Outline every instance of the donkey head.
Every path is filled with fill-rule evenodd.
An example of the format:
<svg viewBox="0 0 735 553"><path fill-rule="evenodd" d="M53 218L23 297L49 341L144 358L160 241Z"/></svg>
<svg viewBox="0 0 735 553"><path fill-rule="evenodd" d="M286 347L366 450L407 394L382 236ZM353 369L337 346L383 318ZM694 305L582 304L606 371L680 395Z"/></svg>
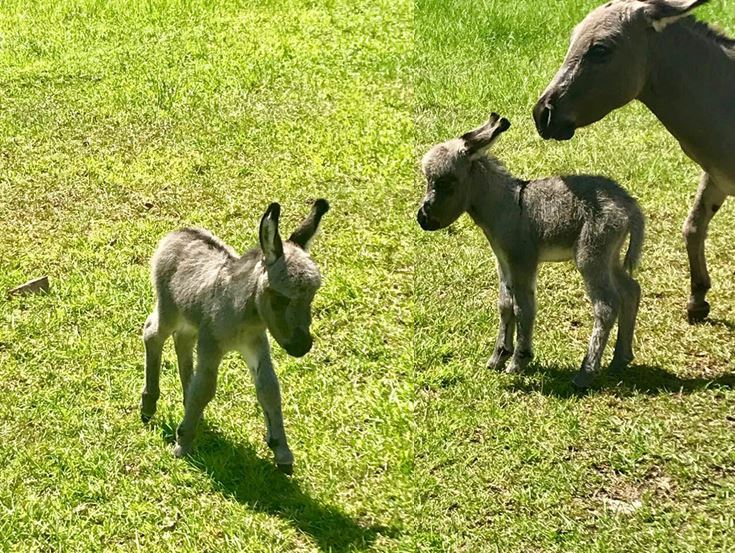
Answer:
<svg viewBox="0 0 735 553"><path fill-rule="evenodd" d="M567 140L572 138L576 129L596 122L612 111L638 97L648 78L650 37L708 0L613 0L591 11L573 31L569 48L563 64L534 107L533 114L539 134L545 139Z"/></svg>
<svg viewBox="0 0 735 553"><path fill-rule="evenodd" d="M510 122L496 113L492 113L488 121L483 125L456 138L433 147L422 159L422 170L427 181L426 193L417 215L418 224L425 230L432 231L447 227L468 209L472 182L471 174L474 162L484 155L486 150L495 142L498 137L510 127Z"/></svg>
<svg viewBox="0 0 735 553"><path fill-rule="evenodd" d="M320 271L307 252L308 247L318 230L322 217L329 209L328 201L319 198L314 203L309 215L287 241L282 241L278 227L280 212L280 205L276 203L270 205L261 219L259 237L264 259L264 270L256 299L258 311L274 339L293 357L302 357L312 348L312 337L310 333L311 313L311 303L321 283Z"/></svg>

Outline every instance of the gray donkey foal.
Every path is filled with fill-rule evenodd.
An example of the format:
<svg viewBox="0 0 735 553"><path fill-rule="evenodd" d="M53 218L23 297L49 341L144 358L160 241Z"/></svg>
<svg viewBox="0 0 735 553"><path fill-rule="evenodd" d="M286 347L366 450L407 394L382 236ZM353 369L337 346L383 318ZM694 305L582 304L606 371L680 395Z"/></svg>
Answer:
<svg viewBox="0 0 735 553"><path fill-rule="evenodd" d="M282 242L278 228L280 204L272 203L261 219L259 231L260 247L238 256L235 251L206 230L187 228L169 234L162 240L152 258L152 279L157 295L157 305L145 323L143 334L146 352L144 389L142 393L141 417L146 422L155 414L158 397L162 348L166 339L173 334L179 372L184 395L185 415L177 430L176 457L182 457L190 451L196 427L206 406L215 394L218 367L225 353L234 350L240 352L247 364L255 384L258 400L264 412L267 430L266 439L278 466L287 473L291 471L293 460L283 425L279 383L273 368L266 331L292 356L301 357L311 349L311 303L321 282L319 269L306 251L330 205L320 198L314 204L310 214L286 242ZM197 364L194 374L193 349L197 345Z"/></svg>
<svg viewBox="0 0 735 553"><path fill-rule="evenodd" d="M594 326L587 353L573 382L580 387L588 387L598 369L613 323L618 319L618 334L611 368L622 369L633 359L632 342L640 295L640 287L630 274L639 261L643 240L644 218L635 200L614 181L600 176L564 176L524 182L511 176L498 160L485 153L501 133L510 127L509 121L493 113L486 124L457 138L435 146L422 159L422 169L427 179L427 192L417 217L422 229L431 231L447 227L466 211L484 232L496 256L500 283L499 298L500 324L495 350L488 362L488 368L500 369L512 355L511 363L506 372L521 372L533 357L532 334L535 315L535 287L537 267L540 262L574 260L585 281L594 309ZM631 240L623 265L620 260L620 251L629 233ZM517 326L517 346L514 350L514 332Z"/></svg>

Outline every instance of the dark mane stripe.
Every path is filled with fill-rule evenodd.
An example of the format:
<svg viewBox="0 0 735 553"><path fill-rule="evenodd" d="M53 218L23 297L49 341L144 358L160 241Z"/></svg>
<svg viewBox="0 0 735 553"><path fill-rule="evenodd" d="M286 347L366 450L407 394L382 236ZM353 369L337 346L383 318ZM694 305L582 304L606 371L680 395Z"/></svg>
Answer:
<svg viewBox="0 0 735 553"><path fill-rule="evenodd" d="M223 243L208 233L200 229L189 227L181 228L179 232L186 234L192 239L195 239L205 243L209 247L225 254L229 257L233 257L228 247Z"/></svg>
<svg viewBox="0 0 735 553"><path fill-rule="evenodd" d="M721 30L707 23L697 19L692 16L682 19L682 22L689 26L692 30L726 48L735 50L735 38L732 38L727 35Z"/></svg>

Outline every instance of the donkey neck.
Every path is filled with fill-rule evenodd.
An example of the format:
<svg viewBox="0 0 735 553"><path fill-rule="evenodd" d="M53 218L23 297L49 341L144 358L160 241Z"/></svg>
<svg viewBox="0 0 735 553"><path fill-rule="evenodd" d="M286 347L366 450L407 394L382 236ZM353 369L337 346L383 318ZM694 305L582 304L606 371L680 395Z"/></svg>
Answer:
<svg viewBox="0 0 735 553"><path fill-rule="evenodd" d="M735 92L735 51L724 39L720 40L700 23L689 19L668 26L664 31L651 35L648 78L638 98L649 108L679 142L685 153L707 171L725 175L725 179L735 181Z"/></svg>
<svg viewBox="0 0 735 553"><path fill-rule="evenodd" d="M233 260L223 276L228 280L227 288L231 296L229 300L243 319L254 319L259 318L256 306L256 296L258 292L258 276L262 254L261 250L253 249L246 252L240 257Z"/></svg>
<svg viewBox="0 0 735 553"><path fill-rule="evenodd" d="M515 210L518 206L518 190L521 183L506 171L497 159L486 157L474 162L472 170L472 185L467 212L476 224L482 228L486 233L495 234L498 228L506 224L508 216L516 214Z"/></svg>

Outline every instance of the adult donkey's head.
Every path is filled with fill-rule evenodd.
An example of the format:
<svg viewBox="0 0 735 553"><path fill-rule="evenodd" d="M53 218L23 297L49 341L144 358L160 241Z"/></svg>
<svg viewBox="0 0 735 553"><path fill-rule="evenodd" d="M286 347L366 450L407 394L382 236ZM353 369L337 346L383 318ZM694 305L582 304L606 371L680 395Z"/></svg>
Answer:
<svg viewBox="0 0 735 553"><path fill-rule="evenodd" d="M538 132L545 139L567 140L573 137L575 130L600 120L611 111L624 105L638 96L645 85L649 68L650 36L709 0L613 0L593 10L573 31L570 46L563 64L535 106L533 114Z"/></svg>

